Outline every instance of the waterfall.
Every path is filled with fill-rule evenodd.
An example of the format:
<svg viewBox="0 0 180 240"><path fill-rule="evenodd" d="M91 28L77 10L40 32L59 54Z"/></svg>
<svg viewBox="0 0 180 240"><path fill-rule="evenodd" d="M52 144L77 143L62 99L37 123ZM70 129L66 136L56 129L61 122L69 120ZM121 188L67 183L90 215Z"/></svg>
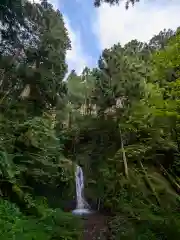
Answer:
<svg viewBox="0 0 180 240"><path fill-rule="evenodd" d="M76 168L75 174L76 188L76 209L72 211L74 212L72 213L79 214L83 214L90 213L89 206L87 202L85 201L84 196L84 180L83 171L81 167L77 165Z"/></svg>
<svg viewBox="0 0 180 240"><path fill-rule="evenodd" d="M84 209L85 207L85 202L83 197L84 183L84 178L82 168L80 166L76 166L76 171L75 175L76 181L76 196L77 204L76 208L79 209Z"/></svg>

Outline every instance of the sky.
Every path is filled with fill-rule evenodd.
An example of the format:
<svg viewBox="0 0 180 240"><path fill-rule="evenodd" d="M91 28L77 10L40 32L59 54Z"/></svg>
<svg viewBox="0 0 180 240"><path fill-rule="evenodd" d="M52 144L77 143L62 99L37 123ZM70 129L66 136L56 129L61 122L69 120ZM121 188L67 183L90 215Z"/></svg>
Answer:
<svg viewBox="0 0 180 240"><path fill-rule="evenodd" d="M174 30L180 25L180 0L143 0L126 10L124 0L117 6L110 7L108 4L104 4L99 8L95 8L93 4L93 0L49 0L55 8L58 8L63 14L66 27L68 31L72 47L67 53L68 71L75 69L79 75L85 66L87 66L91 68L96 66L99 57L103 49L108 48L119 42L123 45L133 39L136 39L142 41L147 41L151 39L153 35L158 34L161 30L170 28ZM36 1L40 0L33 0Z"/></svg>

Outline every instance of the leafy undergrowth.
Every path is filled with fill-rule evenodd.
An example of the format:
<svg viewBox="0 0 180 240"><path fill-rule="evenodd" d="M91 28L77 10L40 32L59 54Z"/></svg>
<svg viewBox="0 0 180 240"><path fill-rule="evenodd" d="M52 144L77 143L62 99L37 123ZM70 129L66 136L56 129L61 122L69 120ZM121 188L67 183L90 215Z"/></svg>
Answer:
<svg viewBox="0 0 180 240"><path fill-rule="evenodd" d="M151 239L152 240L159 240L172 239L176 240L180 239L180 227L179 198L177 198L175 202L169 200L167 195L163 197L165 197L164 202L168 199L169 203L163 206L162 198L159 206L151 201L150 203L150 197L146 199L143 195L146 189L139 188L139 192L133 192L131 188L131 192L127 189L122 190L121 197L119 197L119 206L115 216L111 220L109 224L111 231L111 239L114 240L118 239L139 240Z"/></svg>
<svg viewBox="0 0 180 240"><path fill-rule="evenodd" d="M44 210L43 217L39 218L32 217L23 215L17 207L16 205L12 204L8 201L0 200L0 239L7 240L13 239L16 240L52 240L50 239L57 240L77 240L81 239L81 235L82 231L80 221L76 217L71 215L70 213L66 213L57 208L56 210L48 209Z"/></svg>
<svg viewBox="0 0 180 240"><path fill-rule="evenodd" d="M137 240L152 239L150 240L180 239L180 215L179 210L180 202L179 195L174 192L170 184L166 180L166 179L153 169L148 168L146 175L153 185L153 192L149 186L147 180L142 172L129 169L129 178L127 179L121 175L115 178L114 184L115 192L108 183L114 174L109 174L110 178L106 175L105 179L107 183L105 183L106 191L107 195L104 197L106 201L105 204L113 211L114 215L109 221L111 240L127 239L130 240Z"/></svg>
<svg viewBox="0 0 180 240"><path fill-rule="evenodd" d="M129 217L123 215L114 217L110 223L111 229L111 239L116 240L120 239L139 240L151 239L152 240L159 240L172 239L176 240L180 239L180 228L179 230L180 222L180 214L174 213L164 210L165 211L159 210L155 212L157 213L149 213L149 215L146 215L146 219L140 219L134 218L129 216Z"/></svg>

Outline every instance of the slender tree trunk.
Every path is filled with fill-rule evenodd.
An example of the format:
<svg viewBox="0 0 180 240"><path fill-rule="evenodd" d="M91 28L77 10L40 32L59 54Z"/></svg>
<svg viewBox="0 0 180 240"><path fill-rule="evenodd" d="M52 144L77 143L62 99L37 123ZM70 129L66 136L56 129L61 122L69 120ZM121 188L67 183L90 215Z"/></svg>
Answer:
<svg viewBox="0 0 180 240"><path fill-rule="evenodd" d="M12 58L10 63L12 64L16 59L19 55L23 49L22 45L18 51L16 51L16 52ZM12 89L9 89L0 100L0 104L2 104L5 98L8 96ZM5 71L3 74L3 77L0 82L0 86L4 87L3 86L4 79L5 75Z"/></svg>
<svg viewBox="0 0 180 240"><path fill-rule="evenodd" d="M178 138L178 134L176 126L175 126L174 130L173 128L175 135L176 141L178 148L179 154L180 152L180 144Z"/></svg>
<svg viewBox="0 0 180 240"><path fill-rule="evenodd" d="M99 197L98 202L98 210L97 208L98 212L100 209L101 199Z"/></svg>
<svg viewBox="0 0 180 240"><path fill-rule="evenodd" d="M174 179L172 175L168 173L168 172L163 166L163 165L158 162L159 166L160 166L160 170L169 182L175 191L179 194L180 194L180 184Z"/></svg>
<svg viewBox="0 0 180 240"><path fill-rule="evenodd" d="M70 111L68 115L68 127L70 130L72 123L71 125L72 121L72 112Z"/></svg>
<svg viewBox="0 0 180 240"><path fill-rule="evenodd" d="M25 98L29 97L29 96L31 92L30 84L26 84L26 85L20 95L20 98Z"/></svg>
<svg viewBox="0 0 180 240"><path fill-rule="evenodd" d="M139 163L142 170L144 174L146 183L147 183L155 198L158 205L160 206L160 201L158 196L154 188L152 183L151 182L145 169L140 159L139 162Z"/></svg>
<svg viewBox="0 0 180 240"><path fill-rule="evenodd" d="M123 140L122 135L121 128L118 129L120 129L120 133L121 145L122 154L124 166L124 172L126 177L128 178L129 176L128 171L128 167L127 160L124 148Z"/></svg>

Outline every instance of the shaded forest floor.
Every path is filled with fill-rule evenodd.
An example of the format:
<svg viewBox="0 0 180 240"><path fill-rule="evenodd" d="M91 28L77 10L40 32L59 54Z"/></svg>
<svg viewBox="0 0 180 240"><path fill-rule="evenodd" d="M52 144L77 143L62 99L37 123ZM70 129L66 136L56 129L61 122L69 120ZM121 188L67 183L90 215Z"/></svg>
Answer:
<svg viewBox="0 0 180 240"><path fill-rule="evenodd" d="M84 220L84 232L83 239L86 240L96 240L98 239L103 240L107 240L108 238L108 220L107 216L102 215L98 213L97 213L90 215L83 218Z"/></svg>

